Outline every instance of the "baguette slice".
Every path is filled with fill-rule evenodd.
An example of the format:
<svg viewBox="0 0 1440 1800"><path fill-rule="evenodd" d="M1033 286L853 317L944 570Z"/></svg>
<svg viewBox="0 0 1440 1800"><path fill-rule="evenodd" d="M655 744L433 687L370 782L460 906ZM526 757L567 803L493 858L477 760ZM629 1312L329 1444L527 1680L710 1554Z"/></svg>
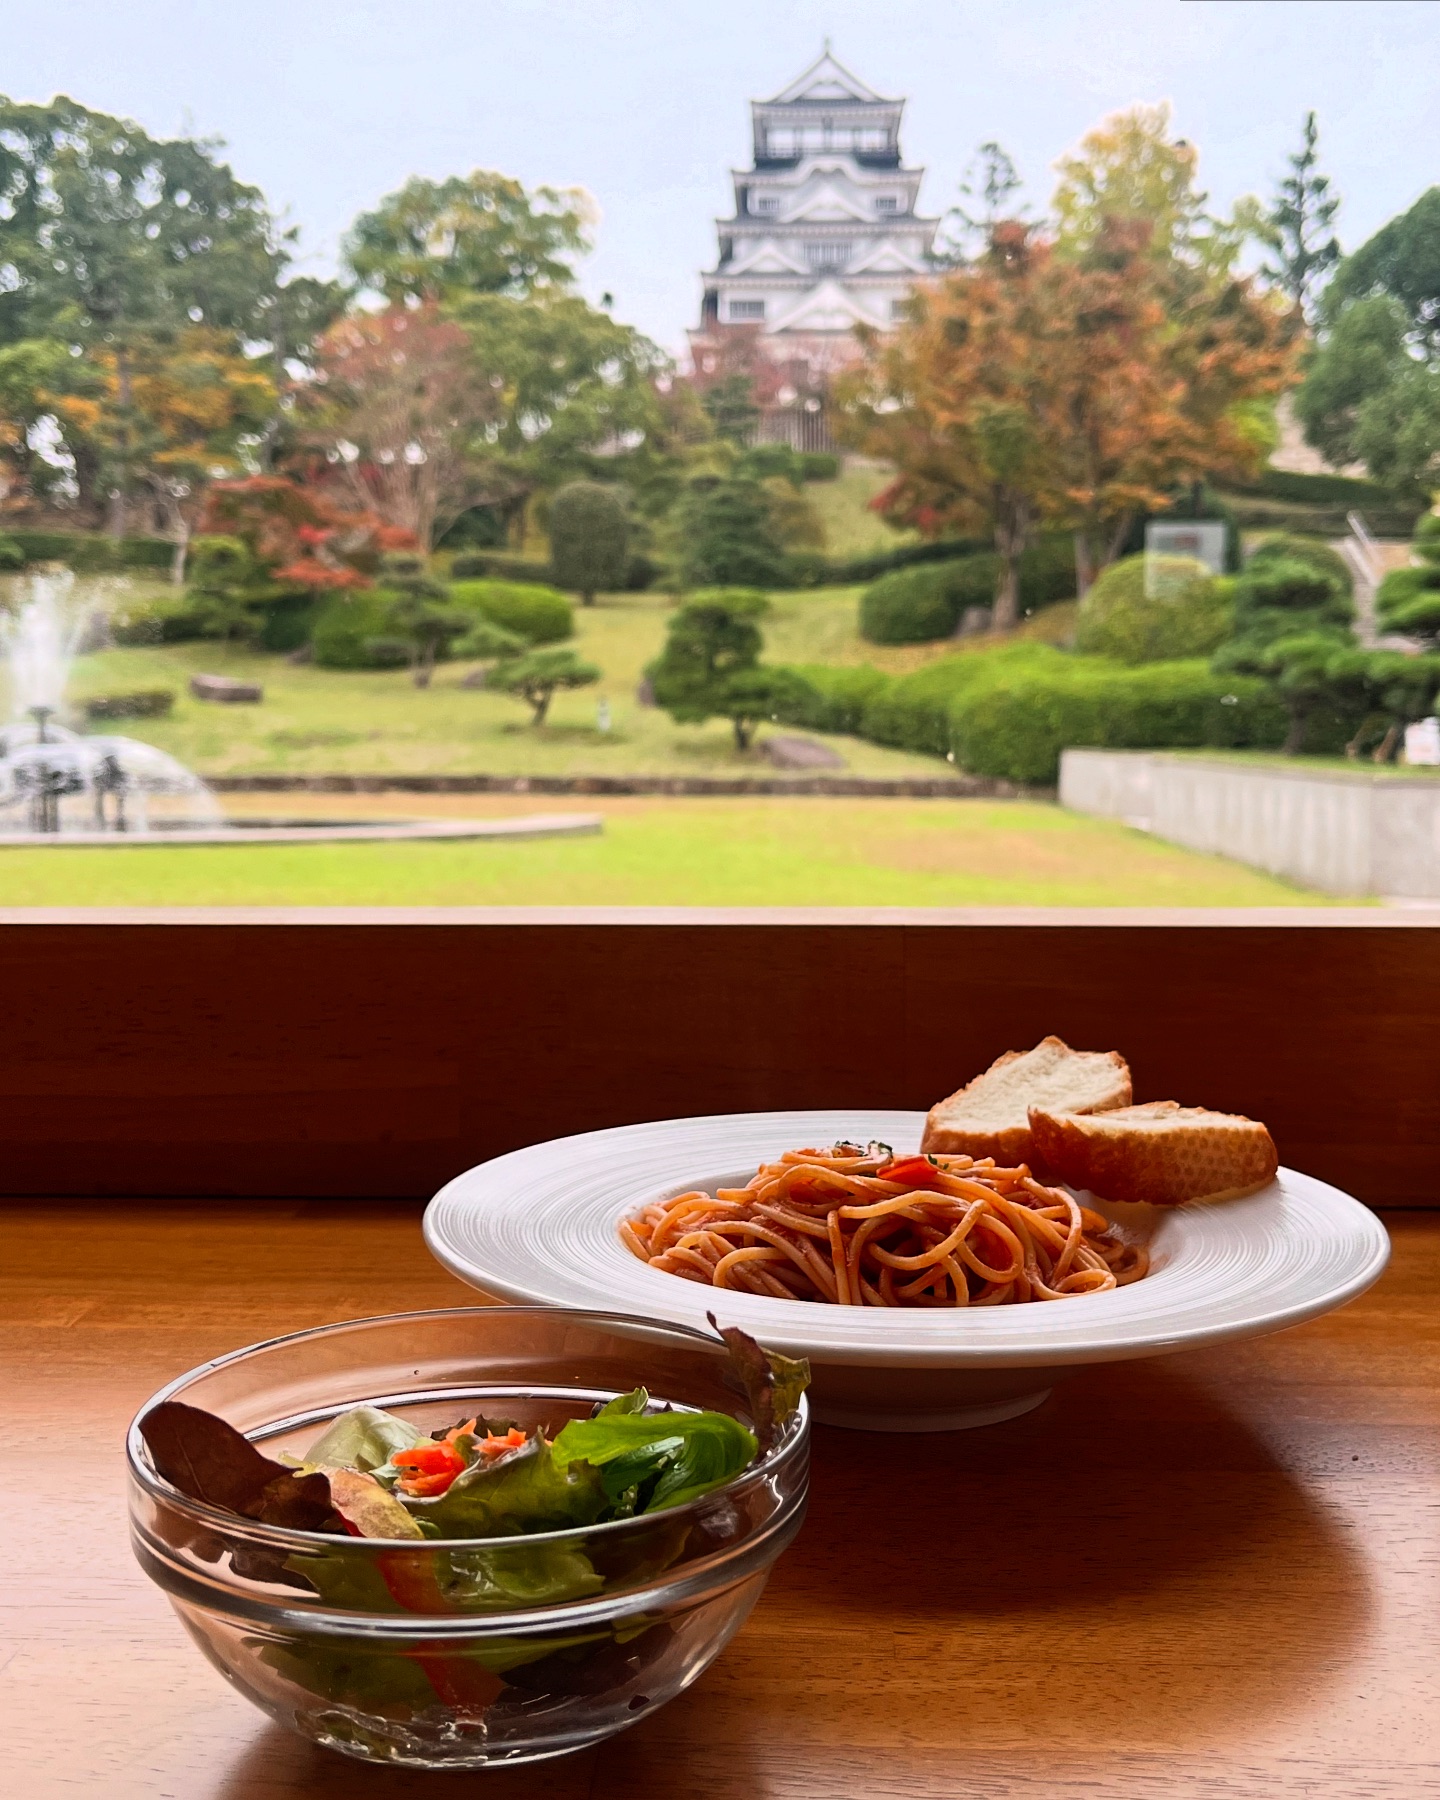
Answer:
<svg viewBox="0 0 1440 1800"><path fill-rule="evenodd" d="M1113 1201L1173 1205L1192 1201L1232 1199L1266 1186L1279 1166L1275 1146L1265 1125L1247 1118L1161 1100L1095 1114L1037 1107L1029 1113L1037 1154L1051 1178Z"/></svg>
<svg viewBox="0 0 1440 1800"><path fill-rule="evenodd" d="M1128 1105L1133 1096L1129 1069L1122 1056L1114 1052L1084 1052L1072 1050L1058 1037L1048 1036L1028 1052L1007 1052L967 1085L936 1104L929 1113L921 1150L993 1158L1003 1166L1034 1161L1029 1109L1078 1114Z"/></svg>

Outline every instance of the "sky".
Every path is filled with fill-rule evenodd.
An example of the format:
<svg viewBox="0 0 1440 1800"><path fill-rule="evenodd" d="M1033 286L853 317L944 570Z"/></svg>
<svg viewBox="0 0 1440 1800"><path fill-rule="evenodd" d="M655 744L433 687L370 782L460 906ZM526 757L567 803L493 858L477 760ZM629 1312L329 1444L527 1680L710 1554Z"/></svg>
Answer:
<svg viewBox="0 0 1440 1800"><path fill-rule="evenodd" d="M19 100L48 100L55 92L138 122L152 134L221 137L228 161L300 232L304 270L332 273L348 222L414 173L438 178L483 166L535 183L586 187L601 210L597 247L581 272L587 294L612 293L616 313L677 353L699 307L699 270L714 261L714 217L731 209L730 168L749 162L748 100L779 92L832 38L835 54L879 92L906 97L905 160L926 167L922 210L944 213L980 143L996 138L1020 167L1032 205L1044 207L1055 161L1104 115L1137 102L1172 101L1176 132L1199 147L1202 183L1221 209L1246 192L1271 193L1310 107L1319 113L1323 164L1341 193L1340 238L1351 249L1440 178L1440 4L1433 0L223 0L0 0L0 89Z"/></svg>

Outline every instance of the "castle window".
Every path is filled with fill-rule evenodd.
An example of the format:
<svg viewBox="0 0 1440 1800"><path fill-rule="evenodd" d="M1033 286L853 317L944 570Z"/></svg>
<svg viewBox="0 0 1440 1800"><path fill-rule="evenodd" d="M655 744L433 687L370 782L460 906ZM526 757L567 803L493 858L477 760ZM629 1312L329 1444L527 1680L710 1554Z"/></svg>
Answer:
<svg viewBox="0 0 1440 1800"><path fill-rule="evenodd" d="M753 202L753 211L760 215L773 215L778 213L780 203L778 196L761 196L755 198Z"/></svg>
<svg viewBox="0 0 1440 1800"><path fill-rule="evenodd" d="M765 317L765 301L761 299L732 299L728 301L727 318L733 322L756 322L763 321Z"/></svg>
<svg viewBox="0 0 1440 1800"><path fill-rule="evenodd" d="M847 241L828 240L806 243L806 255L809 265L815 270L834 270L844 268L850 259L853 246Z"/></svg>
<svg viewBox="0 0 1440 1800"><path fill-rule="evenodd" d="M883 195L875 197L875 209L877 213L890 214L899 212L899 200L894 196Z"/></svg>

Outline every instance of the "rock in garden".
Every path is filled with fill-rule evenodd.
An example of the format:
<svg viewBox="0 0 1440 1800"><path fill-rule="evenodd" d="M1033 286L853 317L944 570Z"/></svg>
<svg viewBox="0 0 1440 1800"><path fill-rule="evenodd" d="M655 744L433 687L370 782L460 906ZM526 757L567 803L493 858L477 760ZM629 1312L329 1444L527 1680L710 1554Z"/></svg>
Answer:
<svg viewBox="0 0 1440 1800"><path fill-rule="evenodd" d="M247 682L223 676L207 674L197 674L191 677L189 685L191 694L198 699L226 703L260 703L263 698L263 687L260 683Z"/></svg>
<svg viewBox="0 0 1440 1800"><path fill-rule="evenodd" d="M762 740L758 747L762 755L775 767L791 769L845 768L844 758L830 746L813 740L793 736L771 735Z"/></svg>

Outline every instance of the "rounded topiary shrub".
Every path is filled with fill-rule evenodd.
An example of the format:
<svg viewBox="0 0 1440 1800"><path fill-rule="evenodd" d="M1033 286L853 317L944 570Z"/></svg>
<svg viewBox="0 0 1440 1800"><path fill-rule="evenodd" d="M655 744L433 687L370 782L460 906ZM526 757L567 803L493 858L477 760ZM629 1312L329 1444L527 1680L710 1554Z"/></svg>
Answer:
<svg viewBox="0 0 1440 1800"><path fill-rule="evenodd" d="M1231 606L1226 586L1211 575L1204 565L1190 558L1137 555L1107 567L1079 604L1075 645L1082 653L1105 656L1129 666L1207 655L1225 639L1231 629Z"/></svg>
<svg viewBox="0 0 1440 1800"><path fill-rule="evenodd" d="M1331 543L1320 537L1294 532L1274 532L1262 537L1246 558L1246 569L1262 568L1277 561L1299 562L1332 578L1344 595L1353 593L1353 574L1347 562Z"/></svg>
<svg viewBox="0 0 1440 1800"><path fill-rule="evenodd" d="M451 599L458 605L472 608L481 616L535 644L549 643L571 637L575 631L572 604L560 593L551 587L494 580L476 580L455 582L450 589Z"/></svg>
<svg viewBox="0 0 1440 1800"><path fill-rule="evenodd" d="M859 626L862 637L877 644L900 644L933 641L953 636L967 602L963 595L964 581L958 574L961 563L923 566L897 570L878 579L861 597ZM975 603L986 604L992 596L992 584L982 571Z"/></svg>

